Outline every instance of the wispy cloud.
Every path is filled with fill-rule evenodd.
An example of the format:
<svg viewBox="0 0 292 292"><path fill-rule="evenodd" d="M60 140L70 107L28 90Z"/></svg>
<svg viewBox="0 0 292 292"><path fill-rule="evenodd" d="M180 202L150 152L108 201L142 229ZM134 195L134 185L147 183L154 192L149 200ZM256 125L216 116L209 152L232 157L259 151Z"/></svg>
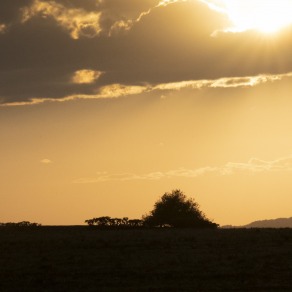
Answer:
<svg viewBox="0 0 292 292"><path fill-rule="evenodd" d="M52 98L31 98L30 100L26 101L17 102L5 103L0 104L0 107L19 106L26 106L39 104L45 102L63 102L75 100L80 99L80 100L85 99L110 99L133 95L142 93L151 90L151 88L146 86L130 86L119 84L113 84L106 86L102 87L94 94L77 94L71 95L56 99Z"/></svg>
<svg viewBox="0 0 292 292"><path fill-rule="evenodd" d="M49 159L45 158L41 160L40 163L45 164L49 164L54 163Z"/></svg>
<svg viewBox="0 0 292 292"><path fill-rule="evenodd" d="M265 83L279 81L286 77L292 77L292 72L284 74L272 75L264 75L241 77L229 77L211 80L193 80L159 84L157 85L133 85L113 84L104 86L96 90L96 93L92 94L76 94L57 99L51 98L32 98L28 101L17 102L0 104L0 106L15 106L36 104L48 101L52 102L56 101L60 102L69 101L77 99L95 99L116 98L144 93L154 91L164 91L188 89L217 88L222 88L253 87ZM80 70L75 72L72 78L72 82L80 84L90 84L99 78L102 73L103 72L90 70Z"/></svg>
<svg viewBox="0 0 292 292"><path fill-rule="evenodd" d="M114 84L112 85L106 86L101 88L99 95L100 97L105 98L115 98L130 95L136 94L140 94L148 90L148 87L144 86L129 86L118 84Z"/></svg>
<svg viewBox="0 0 292 292"><path fill-rule="evenodd" d="M140 15L136 20L136 22L140 21L142 17L143 17L151 13L153 9L161 7L165 7L172 4L184 2L188 2L191 0L160 0L157 5L147 11L141 13ZM213 10L218 11L216 12L226 13L226 10L221 7L218 5L207 0L198 0L198 1L203 3Z"/></svg>
<svg viewBox="0 0 292 292"><path fill-rule="evenodd" d="M229 162L221 168L217 168L222 175L231 174L237 171L243 170L244 171L258 172L279 171L292 171L292 156L288 156L271 161L266 161L255 158L250 159L247 163L239 163Z"/></svg>
<svg viewBox="0 0 292 292"><path fill-rule="evenodd" d="M168 179L180 177L189 178L194 178L208 174L212 173L218 175L230 175L237 172L241 171L245 171L253 173L267 172L284 171L292 171L292 156L281 158L271 161L266 161L255 158L250 159L248 162L229 162L224 165L220 166L208 166L195 169L191 169L181 168L164 172L153 172L145 174L125 173L117 173L111 174L107 172L98 172L95 177L80 178L74 181L74 183L94 183L110 181L121 181L144 180L153 180Z"/></svg>
<svg viewBox="0 0 292 292"><path fill-rule="evenodd" d="M40 15L44 18L51 17L61 26L68 31L73 39L77 39L81 36L89 37L91 38L97 36L101 31L100 22L100 12L88 12L82 9L72 8L68 8L60 4L56 1L52 1L34 0L32 5L23 9L22 14L22 21L26 22L36 15Z"/></svg>
<svg viewBox="0 0 292 292"><path fill-rule="evenodd" d="M179 90L184 88L188 88L199 89L204 87L215 88L225 88L248 87L252 87L261 84L280 80L285 77L292 77L292 72L286 74L268 75L264 75L262 74L257 76L235 77L231 77L221 78L213 80L195 80L185 81L170 83L164 83L153 87L154 90Z"/></svg>
<svg viewBox="0 0 292 292"><path fill-rule="evenodd" d="M142 11L138 17L134 19L123 20L119 20L115 22L112 26L110 30L110 35L114 32L122 30L130 30L135 24L139 22L146 16L153 12L153 10L154 10L161 7L165 7L171 4L177 3L180 2L187 2L190 0L162 0L158 2L158 4L152 7L145 11ZM208 5L210 4L205 2L206 1L200 1L202 2Z"/></svg>

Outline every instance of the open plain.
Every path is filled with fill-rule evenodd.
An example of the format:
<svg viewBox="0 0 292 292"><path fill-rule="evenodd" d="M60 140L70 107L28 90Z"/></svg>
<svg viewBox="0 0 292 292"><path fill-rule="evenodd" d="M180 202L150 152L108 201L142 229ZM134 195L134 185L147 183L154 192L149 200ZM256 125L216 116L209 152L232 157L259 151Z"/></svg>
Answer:
<svg viewBox="0 0 292 292"><path fill-rule="evenodd" d="M101 230L84 226L44 226L35 228L0 228L0 291L292 291L292 229L231 229L203 230L160 228L151 229Z"/></svg>

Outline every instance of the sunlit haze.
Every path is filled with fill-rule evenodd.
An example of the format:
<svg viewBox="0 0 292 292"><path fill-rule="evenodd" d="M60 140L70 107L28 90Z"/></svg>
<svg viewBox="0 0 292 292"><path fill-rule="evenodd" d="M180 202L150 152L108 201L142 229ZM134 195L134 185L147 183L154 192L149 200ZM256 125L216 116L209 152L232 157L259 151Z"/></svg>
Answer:
<svg viewBox="0 0 292 292"><path fill-rule="evenodd" d="M1 57L0 84L0 222L16 222L24 220L45 224L60 225L83 224L85 219L102 216L138 218L150 211L158 197L174 189L181 189L187 197L193 197L206 215L220 225L243 225L256 220L291 217L292 193L292 98L292 1L287 0L174 0L170 1L148 0L86 0L82 1L68 0L24 0L20 1L0 0L0 51Z"/></svg>
<svg viewBox="0 0 292 292"><path fill-rule="evenodd" d="M292 22L292 0L222 0L222 2L225 6L227 13L234 25L233 29L236 31L242 31L250 29L255 29L265 33L274 33L291 24Z"/></svg>

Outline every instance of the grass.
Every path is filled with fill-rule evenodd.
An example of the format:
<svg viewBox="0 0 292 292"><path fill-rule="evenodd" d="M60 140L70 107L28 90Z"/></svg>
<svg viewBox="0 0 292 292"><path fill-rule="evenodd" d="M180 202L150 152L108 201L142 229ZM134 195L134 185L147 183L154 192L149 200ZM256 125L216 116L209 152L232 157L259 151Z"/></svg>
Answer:
<svg viewBox="0 0 292 292"><path fill-rule="evenodd" d="M250 229L210 230L170 229L122 230L97 230L86 226L64 227L49 227L44 226L33 229L27 228L0 228L0 291L292 291L292 229Z"/></svg>

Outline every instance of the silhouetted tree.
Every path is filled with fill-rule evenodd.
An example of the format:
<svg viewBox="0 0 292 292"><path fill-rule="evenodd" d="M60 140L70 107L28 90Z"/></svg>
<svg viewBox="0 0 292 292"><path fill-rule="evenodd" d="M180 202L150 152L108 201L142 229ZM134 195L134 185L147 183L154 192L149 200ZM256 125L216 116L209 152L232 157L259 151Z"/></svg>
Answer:
<svg viewBox="0 0 292 292"><path fill-rule="evenodd" d="M99 227L103 229L118 228L139 228L143 227L143 225L144 221L139 219L129 219L128 217L118 218L112 218L108 216L104 216L102 217L101 217L90 219L85 220L85 224L86 223L90 226L95 226Z"/></svg>
<svg viewBox="0 0 292 292"><path fill-rule="evenodd" d="M128 217L123 217L122 220L122 225L127 226L128 224Z"/></svg>
<svg viewBox="0 0 292 292"><path fill-rule="evenodd" d="M132 219L128 221L129 226L132 227L142 227L143 225L143 221L139 219Z"/></svg>
<svg viewBox="0 0 292 292"><path fill-rule="evenodd" d="M28 221L22 221L20 222L14 222L0 223L0 226L5 227L22 227L20 228L25 227L38 227L42 225L38 223L32 223Z"/></svg>
<svg viewBox="0 0 292 292"><path fill-rule="evenodd" d="M90 226L93 226L95 222L94 219L89 219L85 220L85 222L86 223Z"/></svg>
<svg viewBox="0 0 292 292"><path fill-rule="evenodd" d="M147 226L151 227L158 226L162 227L164 226L181 227L204 228L215 228L219 226L215 223L211 222L199 208L199 205L192 199L187 199L183 192L179 190L174 190L170 193L166 193L155 203L154 208L150 213L150 214L143 217L144 223Z"/></svg>
<svg viewBox="0 0 292 292"><path fill-rule="evenodd" d="M112 225L111 224L111 218L108 216L102 216L104 217L95 218L95 221L96 225L103 227L108 226Z"/></svg>

